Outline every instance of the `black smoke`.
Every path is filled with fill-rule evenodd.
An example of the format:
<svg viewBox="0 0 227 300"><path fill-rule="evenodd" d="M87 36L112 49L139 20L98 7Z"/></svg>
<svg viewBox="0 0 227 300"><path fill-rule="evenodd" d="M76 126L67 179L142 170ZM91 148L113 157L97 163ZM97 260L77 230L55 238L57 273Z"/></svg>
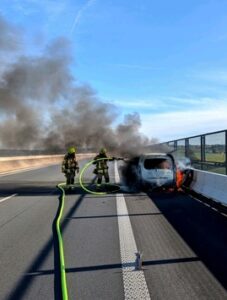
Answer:
<svg viewBox="0 0 227 300"><path fill-rule="evenodd" d="M59 38L38 51L39 55L33 56L26 55L21 49L26 48L23 44L23 34L13 26L0 17L0 28L1 32L0 43L0 63L5 66L1 70L0 77L0 142L1 148L20 149L64 149L70 145L75 145L80 147L97 149L104 146L113 153L124 155L133 155L142 152L152 141L140 134L139 130L141 125L140 117L138 113L126 115L122 123L114 127L114 122L117 116L117 108L100 100L94 90L88 85L80 85L70 71L70 67L73 62L70 47L70 42L63 38ZM8 60L4 58L7 52ZM12 59L11 53L15 54Z"/></svg>

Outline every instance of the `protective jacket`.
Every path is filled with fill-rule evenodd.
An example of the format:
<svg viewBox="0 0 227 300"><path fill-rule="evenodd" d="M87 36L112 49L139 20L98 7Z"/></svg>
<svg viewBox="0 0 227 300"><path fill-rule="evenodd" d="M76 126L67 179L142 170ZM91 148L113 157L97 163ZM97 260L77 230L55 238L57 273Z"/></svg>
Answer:
<svg viewBox="0 0 227 300"><path fill-rule="evenodd" d="M68 154L66 154L63 160L62 165L62 172L66 174L69 173L75 174L76 170L78 173L79 169L79 166L77 161L76 160L76 156L74 155L75 156Z"/></svg>
<svg viewBox="0 0 227 300"><path fill-rule="evenodd" d="M93 163L97 166L96 167L94 171L95 174L101 174L103 175L107 173L108 171L108 167L107 162L110 160L112 160L112 158L108 158L106 154L99 154L93 159L95 160L102 159L100 158L105 158L105 160L100 160Z"/></svg>

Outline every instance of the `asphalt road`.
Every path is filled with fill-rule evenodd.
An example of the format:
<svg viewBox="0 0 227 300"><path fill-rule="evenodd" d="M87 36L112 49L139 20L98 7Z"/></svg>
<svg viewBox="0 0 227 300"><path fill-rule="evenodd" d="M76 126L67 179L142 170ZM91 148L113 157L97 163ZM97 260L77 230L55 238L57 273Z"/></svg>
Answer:
<svg viewBox="0 0 227 300"><path fill-rule="evenodd" d="M211 208L183 193L174 194L162 193L123 193L126 202L137 247L143 254L143 271L151 299L227 299L227 218ZM6 176L0 178L0 299L46 299L60 299L59 266L56 235L53 225L59 206L59 192L56 188L57 183L64 181L64 177L60 172L60 167L56 165ZM101 196L97 196L86 193L78 186L66 195L65 208L62 223L62 232L64 243L66 270L69 299L124 299L126 283L123 281L116 202L116 193ZM89 170L85 175L86 185L93 189L92 180L94 176ZM113 164L110 163L111 182L115 180ZM13 197L5 200L5 198L13 195Z"/></svg>

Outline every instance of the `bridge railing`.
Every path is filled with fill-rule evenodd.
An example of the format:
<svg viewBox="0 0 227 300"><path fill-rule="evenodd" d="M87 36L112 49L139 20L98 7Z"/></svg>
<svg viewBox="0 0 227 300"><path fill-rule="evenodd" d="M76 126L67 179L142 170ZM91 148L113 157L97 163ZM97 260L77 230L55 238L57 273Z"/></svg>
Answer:
<svg viewBox="0 0 227 300"><path fill-rule="evenodd" d="M221 174L227 174L227 161L226 157L227 149L227 130L220 131L214 132L204 134L166 142L158 145L168 148L169 151L173 151L174 155L178 158L188 157L191 161L194 168L208 171Z"/></svg>

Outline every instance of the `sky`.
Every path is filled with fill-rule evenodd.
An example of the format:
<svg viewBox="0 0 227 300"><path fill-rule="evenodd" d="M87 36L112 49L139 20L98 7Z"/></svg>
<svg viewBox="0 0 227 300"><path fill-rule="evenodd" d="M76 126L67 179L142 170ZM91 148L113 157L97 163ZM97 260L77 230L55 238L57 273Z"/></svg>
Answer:
<svg viewBox="0 0 227 300"><path fill-rule="evenodd" d="M156 137L162 142L219 130L227 128L227 0L171 0L115 1L86 0L0 0L0 14L24 33L27 54L33 54L37 52L41 45L60 36L65 37L70 40L72 46L74 59L70 69L79 82L91 85L102 101L116 105L119 112L119 120L124 114L136 112L140 114L142 125L140 131L150 137Z"/></svg>

